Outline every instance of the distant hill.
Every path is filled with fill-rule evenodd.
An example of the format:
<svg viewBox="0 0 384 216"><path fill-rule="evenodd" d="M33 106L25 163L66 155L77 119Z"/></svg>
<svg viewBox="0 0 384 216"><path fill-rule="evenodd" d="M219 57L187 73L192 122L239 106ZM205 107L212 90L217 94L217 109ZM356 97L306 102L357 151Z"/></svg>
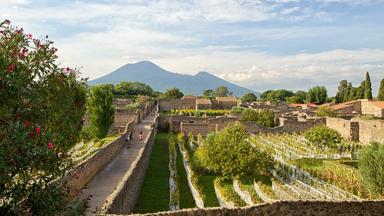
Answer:
<svg viewBox="0 0 384 216"><path fill-rule="evenodd" d="M205 89L215 89L219 86L225 86L236 96L241 96L248 92L252 92L259 96L260 93L254 91L229 82L217 77L207 72L200 72L195 75L186 75L170 72L163 69L151 62L147 61L142 61L134 64L127 64L108 74L102 77L89 81L89 85L93 85L107 83L116 84L122 81L136 81L145 83L151 86L154 90L162 92L173 87L179 88L186 96L188 94L201 95Z"/></svg>

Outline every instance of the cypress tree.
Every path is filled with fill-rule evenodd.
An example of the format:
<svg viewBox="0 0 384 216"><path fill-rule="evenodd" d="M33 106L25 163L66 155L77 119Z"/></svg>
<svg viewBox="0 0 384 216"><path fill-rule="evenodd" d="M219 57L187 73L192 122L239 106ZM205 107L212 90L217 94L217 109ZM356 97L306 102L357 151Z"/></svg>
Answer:
<svg viewBox="0 0 384 216"><path fill-rule="evenodd" d="M384 79L382 79L380 83L380 86L377 98L379 100L384 101Z"/></svg>
<svg viewBox="0 0 384 216"><path fill-rule="evenodd" d="M365 81L362 81L360 85L359 99L364 99L365 95Z"/></svg>
<svg viewBox="0 0 384 216"><path fill-rule="evenodd" d="M365 99L367 99L371 100L372 98L372 93L371 82L369 74L369 72L366 72L365 88Z"/></svg>

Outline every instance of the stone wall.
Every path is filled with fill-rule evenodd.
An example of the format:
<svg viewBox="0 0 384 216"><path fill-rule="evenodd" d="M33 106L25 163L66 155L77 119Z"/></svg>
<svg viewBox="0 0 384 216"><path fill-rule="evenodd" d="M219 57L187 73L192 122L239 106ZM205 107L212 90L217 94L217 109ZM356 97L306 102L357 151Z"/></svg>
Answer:
<svg viewBox="0 0 384 216"><path fill-rule="evenodd" d="M169 111L175 109L196 109L196 100L190 99L160 99L159 101L159 105L160 111Z"/></svg>
<svg viewBox="0 0 384 216"><path fill-rule="evenodd" d="M124 128L126 123L131 121L138 122L138 119L137 119L139 115L138 112L139 112L138 110L122 109L116 109L115 114L114 121L113 125L112 130L117 132L121 132L122 127L124 131Z"/></svg>
<svg viewBox="0 0 384 216"><path fill-rule="evenodd" d="M200 134L203 136L205 136L210 132L216 131L216 125L211 125L207 123L181 123L180 130L179 132L183 132L183 133L187 134L191 133L196 136L196 135Z"/></svg>
<svg viewBox="0 0 384 216"><path fill-rule="evenodd" d="M148 166L156 134L156 130L158 123L158 115L155 119L155 122L152 126L152 130L149 135L145 141L144 148L142 148L137 157L128 171L124 176L121 181L116 188L108 197L105 204L101 208L101 213L106 213L117 214L130 212L133 210L140 192L142 184L144 180L146 171Z"/></svg>
<svg viewBox="0 0 384 216"><path fill-rule="evenodd" d="M127 133L132 130L135 122L131 121L126 125L125 133L118 138L114 141L106 146L99 149L96 153L86 160L81 163L71 170L63 180L65 182L70 196L75 196L80 192L82 188L86 186L92 178L110 162L123 146L125 143L126 132Z"/></svg>
<svg viewBox="0 0 384 216"><path fill-rule="evenodd" d="M359 124L359 141L363 143L369 143L373 141L379 142L380 143L384 143L384 120L377 119L375 120L366 120L353 118L352 121Z"/></svg>
<svg viewBox="0 0 384 216"><path fill-rule="evenodd" d="M378 107L373 104L372 101L364 100L362 100L361 103L361 113L365 115L372 115L374 116L383 118L384 116L384 109Z"/></svg>
<svg viewBox="0 0 384 216"><path fill-rule="evenodd" d="M355 122L353 122L349 120L341 119L343 118L326 117L326 126L333 129L337 131L341 134L343 138L354 141L359 141L359 124Z"/></svg>
<svg viewBox="0 0 384 216"><path fill-rule="evenodd" d="M232 215L241 216L258 215L263 216L268 215L275 216L286 215L309 216L328 216L332 215L349 216L380 216L384 215L384 201L280 201L278 202L266 203L255 205L250 207L236 208L230 208L232 209L224 208L186 209L177 211L173 211L154 213L144 214L147 216L215 216Z"/></svg>

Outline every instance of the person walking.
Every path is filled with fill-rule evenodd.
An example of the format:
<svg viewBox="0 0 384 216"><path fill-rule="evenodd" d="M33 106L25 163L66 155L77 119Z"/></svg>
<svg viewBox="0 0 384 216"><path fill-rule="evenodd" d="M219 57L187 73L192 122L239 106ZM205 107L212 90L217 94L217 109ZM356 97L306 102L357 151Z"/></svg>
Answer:
<svg viewBox="0 0 384 216"><path fill-rule="evenodd" d="M139 136L140 141L144 140L143 139L144 134L143 131L140 131Z"/></svg>

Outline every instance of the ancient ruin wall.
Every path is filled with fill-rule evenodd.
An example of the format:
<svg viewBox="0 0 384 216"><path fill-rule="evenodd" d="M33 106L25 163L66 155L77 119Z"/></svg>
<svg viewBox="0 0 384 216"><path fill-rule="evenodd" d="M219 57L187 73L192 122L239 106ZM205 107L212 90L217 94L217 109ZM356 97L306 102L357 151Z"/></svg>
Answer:
<svg viewBox="0 0 384 216"><path fill-rule="evenodd" d="M131 121L126 125L126 130L124 134L108 145L99 149L96 153L86 160L77 166L71 171L68 174L64 181L67 181L66 186L68 187L69 193L72 197L76 195L81 191L81 189L85 187L94 176L96 174L106 166L110 162L123 146L125 142L126 133L132 130L134 123L135 122Z"/></svg>
<svg viewBox="0 0 384 216"><path fill-rule="evenodd" d="M156 134L156 130L158 123L158 115L152 127L153 128L148 137L145 141L145 146L139 153L136 160L135 160L130 168L116 188L108 197L105 204L101 208L101 213L109 213L116 214L129 213L133 210L140 192L141 187L144 180L146 171L148 166Z"/></svg>
<svg viewBox="0 0 384 216"><path fill-rule="evenodd" d="M341 134L343 138L354 141L359 141L359 124L356 122L352 122L352 121L339 118L330 117L326 117L326 126L333 129L337 131Z"/></svg>
<svg viewBox="0 0 384 216"><path fill-rule="evenodd" d="M361 215L368 216L379 216L384 215L384 201L281 201L277 202L259 204L254 206L241 208L234 208L230 209L226 208L186 209L178 211L174 211L144 214L147 216L199 216L203 215L208 216L237 215L237 216L260 215L267 215L276 216L285 215L316 216L340 215L345 216Z"/></svg>
<svg viewBox="0 0 384 216"><path fill-rule="evenodd" d="M365 101L361 101L361 110L362 114L369 115L373 115L377 117L384 117L383 113L384 111L384 110L374 105L369 101L367 100L368 101L363 100Z"/></svg>
<svg viewBox="0 0 384 216"><path fill-rule="evenodd" d="M196 100L188 99L160 99L159 102L160 113L162 111L169 111L175 109L196 109Z"/></svg>
<svg viewBox="0 0 384 216"><path fill-rule="evenodd" d="M384 143L384 120L376 119L378 120L370 120L356 119L352 119L352 121L359 124L359 141L366 144L375 141L380 143Z"/></svg>

